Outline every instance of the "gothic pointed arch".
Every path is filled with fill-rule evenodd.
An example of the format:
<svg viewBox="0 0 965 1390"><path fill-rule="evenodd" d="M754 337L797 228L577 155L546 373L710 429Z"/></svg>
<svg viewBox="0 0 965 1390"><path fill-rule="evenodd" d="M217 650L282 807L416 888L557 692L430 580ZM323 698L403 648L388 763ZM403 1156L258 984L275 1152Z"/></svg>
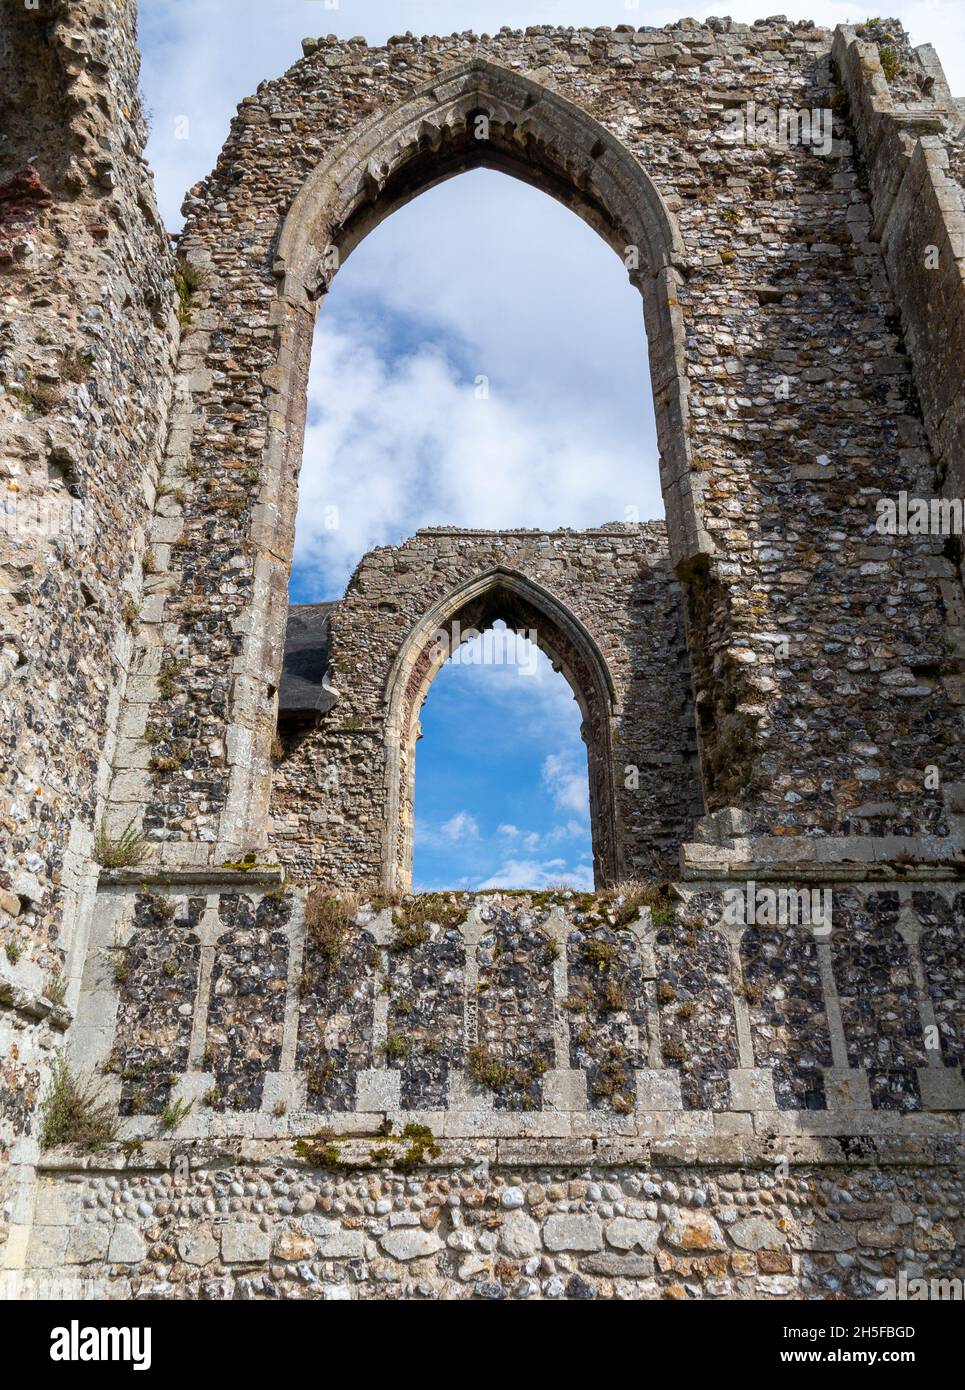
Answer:
<svg viewBox="0 0 965 1390"><path fill-rule="evenodd" d="M422 86L389 112L380 111L339 144L304 180L280 228L273 267L279 285L274 320L281 332L278 438L268 444L288 455L279 482L297 476L311 340L317 305L353 248L387 216L431 187L472 168L490 167L527 182L567 205L603 237L624 262L643 299L663 490L672 557L676 564L715 550L702 524L691 472L684 337L676 286L685 255L680 231L658 188L635 156L586 110L537 81L483 59L476 59ZM294 520L283 513L296 502L293 488L281 493L283 527L290 533Z"/></svg>
<svg viewBox="0 0 965 1390"><path fill-rule="evenodd" d="M616 797L613 781L613 723L620 710L612 677L600 648L578 617L547 589L525 575L504 566L496 566L460 584L428 608L403 641L390 670L385 689L385 815L384 886L391 890L410 887L411 875L416 743L420 734L419 713L433 680L452 653L474 634L483 632L501 618L509 629L525 635L539 647L568 682L582 714L582 735L587 746L590 812L595 881L600 885L618 881L622 876Z"/></svg>
<svg viewBox="0 0 965 1390"><path fill-rule="evenodd" d="M258 362L257 380L234 386L237 359L225 348L225 383L195 369L194 343L210 336L207 318L186 338L183 353L189 404L208 389L227 400L210 418L186 407L172 438L191 440L192 457L242 438L248 456L258 447L257 496L243 540L252 580L231 635L238 648L227 694L225 767L209 768L213 755L203 752L208 785L217 782L217 852L229 856L242 844L265 840L270 789L274 701L281 672L307 406L310 361L317 311L337 269L366 234L399 207L439 182L476 167L489 167L522 179L567 205L601 235L622 259L643 301L671 563L679 567L715 551L700 518L706 475L691 466L687 371L679 288L686 266L682 238L671 210L612 118L606 126L580 105L532 77L475 57L438 75L351 127L341 108L327 114L317 142L325 151L306 174L304 147L279 109L270 116L258 102L239 116L234 144L216 186L233 200L250 184L254 201L245 236L230 250L218 248L199 214L184 237L183 253L210 280L204 298L213 305L243 282L252 311L238 335L246 360ZM285 193L261 179L262 164L272 166L275 140L285 149ZM276 232L264 235L275 208L281 210ZM216 222L223 204L214 200L211 213Z"/></svg>

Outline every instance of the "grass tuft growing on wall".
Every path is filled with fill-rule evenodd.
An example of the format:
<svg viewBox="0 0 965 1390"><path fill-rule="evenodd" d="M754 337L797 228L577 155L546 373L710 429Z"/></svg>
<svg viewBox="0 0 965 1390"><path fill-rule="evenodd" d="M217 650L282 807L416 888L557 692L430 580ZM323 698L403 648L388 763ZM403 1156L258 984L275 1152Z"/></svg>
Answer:
<svg viewBox="0 0 965 1390"><path fill-rule="evenodd" d="M112 1105L102 1099L96 1084L91 1081L83 1082L71 1069L63 1052L59 1049L55 1055L50 1087L43 1101L42 1114L41 1143L43 1148L72 1145L86 1152L93 1152L114 1141L117 1136L118 1120Z"/></svg>
<svg viewBox="0 0 965 1390"><path fill-rule="evenodd" d="M323 961L326 973L330 973L338 967L348 943L351 929L355 922L360 906L358 895L350 892L335 892L317 888L310 892L306 901L305 914L305 929L311 933Z"/></svg>
<svg viewBox="0 0 965 1390"><path fill-rule="evenodd" d="M195 295L206 286L208 279L207 273L192 264L182 256L177 256L173 277L178 300L177 315L182 330L186 330L193 325L193 309L195 305Z"/></svg>
<svg viewBox="0 0 965 1390"><path fill-rule="evenodd" d="M105 817L102 821L94 842L93 853L95 860L103 867L110 869L134 867L144 863L151 855L151 844L140 831L135 829L133 819L119 837L110 836Z"/></svg>

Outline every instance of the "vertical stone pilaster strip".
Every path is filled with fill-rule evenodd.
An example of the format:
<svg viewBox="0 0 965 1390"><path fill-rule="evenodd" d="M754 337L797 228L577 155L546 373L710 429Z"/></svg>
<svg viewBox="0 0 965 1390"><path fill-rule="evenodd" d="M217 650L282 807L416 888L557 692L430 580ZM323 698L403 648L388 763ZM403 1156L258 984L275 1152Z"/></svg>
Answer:
<svg viewBox="0 0 965 1390"><path fill-rule="evenodd" d="M824 998L826 1015L833 1063L834 1068L849 1069L847 1043L833 968L830 942L826 940L817 940L816 945L817 960Z"/></svg>
<svg viewBox="0 0 965 1390"><path fill-rule="evenodd" d="M923 1034L923 1040L928 1066L940 1068L944 1067L940 1043L933 1048L927 1046L929 1031L933 1029L935 1038L939 1038L937 1018L929 992L921 958L920 943L922 931L921 926L914 914L912 904L912 887L903 884L899 889L900 910L897 930L908 948L909 962Z"/></svg>
<svg viewBox="0 0 965 1390"><path fill-rule="evenodd" d="M460 929L465 943L464 1002L464 1041L466 1053L478 1042L478 986L479 982L478 953L479 942L486 929L478 914L478 907L474 905L466 921Z"/></svg>
<svg viewBox="0 0 965 1390"><path fill-rule="evenodd" d="M389 994L382 989L382 982L377 971L374 982L372 1037L372 1067L377 1070L386 1068L385 1046L388 1035ZM369 926L378 947L382 975L387 979L389 975L387 956L393 933L393 908L385 908Z"/></svg>
<svg viewBox="0 0 965 1390"><path fill-rule="evenodd" d="M200 942L198 987L196 996L188 1058L188 1067L193 1070L206 1070L205 1057L207 1022L210 999L211 983L217 942L223 930L219 909L219 894L208 895L204 914L196 929L196 934Z"/></svg>
<svg viewBox="0 0 965 1390"><path fill-rule="evenodd" d="M558 907L554 908L544 928L547 934L557 945L559 952L553 964L554 1022L555 1066L557 1070L567 1070L571 1067L569 1027L564 1004L569 995L568 978L568 961L566 948L568 931L566 920Z"/></svg>
<svg viewBox="0 0 965 1390"><path fill-rule="evenodd" d="M291 918L286 928L289 942L289 964L282 1046L279 1068L282 1073L295 1071L299 1021L299 1005L301 994L301 980L304 966L305 946L304 901L301 895L295 895Z"/></svg>
<svg viewBox="0 0 965 1390"><path fill-rule="evenodd" d="M744 1069L753 1069L755 1064L749 1007L744 993L743 972L740 957L740 946L744 931L743 927L731 926L722 922L716 928L727 941L738 1048L739 1066Z"/></svg>

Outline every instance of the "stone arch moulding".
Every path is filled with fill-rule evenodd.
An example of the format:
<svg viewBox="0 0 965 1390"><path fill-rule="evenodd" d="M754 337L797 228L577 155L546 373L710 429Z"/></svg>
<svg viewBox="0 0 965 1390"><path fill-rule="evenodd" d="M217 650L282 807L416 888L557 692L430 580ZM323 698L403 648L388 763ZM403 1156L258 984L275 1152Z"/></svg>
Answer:
<svg viewBox="0 0 965 1390"><path fill-rule="evenodd" d="M613 758L613 721L619 713L617 693L604 656L585 626L549 591L518 572L499 566L457 587L431 607L405 637L386 680L385 695L385 811L383 839L383 886L390 891L410 888L414 783L414 750L418 735L418 714L431 685L446 659L446 650L437 638L440 632L451 633L457 619L462 627L457 646L470 628L481 632L501 617L512 628L535 632L537 644L568 681L583 715L583 736L587 746L594 873L599 884L617 882L623 877Z"/></svg>
<svg viewBox="0 0 965 1390"><path fill-rule="evenodd" d="M294 537L311 350L318 302L333 279L327 257L335 247L338 264L384 217L435 184L473 167L493 167L537 186L572 208L624 258L628 247L637 247L639 263L630 276L643 296L663 489L672 561L678 565L715 549L700 519L698 473L692 470L683 323L677 292L684 250L680 231L652 180L638 161L615 136L580 107L532 80L484 60L476 60L427 84L391 110L372 117L310 173L293 200L280 231L272 267L278 285L269 318L277 334L277 365L268 384L269 428L264 452L263 483L252 536L258 551L256 588L248 631L264 634L252 663L261 680L277 685L284 641L284 609L278 599L286 592ZM261 836L268 796L267 728L263 729L264 750L255 746L235 765L221 821L220 848L227 854ZM475 117L488 116L488 140L475 139ZM236 728L251 721L232 717Z"/></svg>
<svg viewBox="0 0 965 1390"><path fill-rule="evenodd" d="M282 378L277 393L288 397L304 395L317 300L329 289L337 267L379 222L429 188L473 167L491 167L542 189L580 215L625 261L629 247L637 250L637 261L629 276L643 297L663 490L673 564L715 551L712 539L702 525L691 465L683 321L676 293L685 250L680 232L656 185L633 154L614 135L579 106L537 82L479 58L425 85L393 110L376 114L308 176L292 203L279 234L274 264L281 308L276 317L283 337ZM477 117L487 117L486 139L475 137ZM301 445L288 434L288 448Z"/></svg>

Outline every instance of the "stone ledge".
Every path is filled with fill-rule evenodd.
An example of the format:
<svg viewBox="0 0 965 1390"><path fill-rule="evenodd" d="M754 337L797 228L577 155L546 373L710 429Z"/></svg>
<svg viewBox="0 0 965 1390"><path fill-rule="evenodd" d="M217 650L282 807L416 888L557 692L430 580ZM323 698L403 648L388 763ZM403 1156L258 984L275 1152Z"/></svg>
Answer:
<svg viewBox="0 0 965 1390"><path fill-rule="evenodd" d="M174 888L201 885L228 889L243 886L275 888L286 882L284 867L278 865L253 865L250 870L220 866L190 866L182 867L152 864L144 867L101 871L98 881L98 889L164 886Z"/></svg>
<svg viewBox="0 0 965 1390"><path fill-rule="evenodd" d="M783 1138L718 1134L709 1136L652 1139L571 1137L437 1138L438 1155L423 1160L420 1167L435 1169L481 1164L510 1168L555 1166L606 1167L715 1167L736 1165L772 1169L777 1165L868 1167L916 1166L961 1169L965 1166L957 1137L856 1137L850 1140L801 1135ZM177 1159L187 1161L194 1170L241 1165L314 1169L320 1167L294 1155L291 1141L253 1140L226 1142L147 1140L136 1153L125 1152L123 1145L112 1145L92 1155L80 1155L62 1150L41 1154L37 1164L38 1173L56 1175L167 1171ZM384 1171L391 1165L370 1161L370 1152L387 1144L385 1135L334 1136L345 1160L339 1171Z"/></svg>
<svg viewBox="0 0 965 1390"><path fill-rule="evenodd" d="M792 840L766 836L736 840L726 844L687 843L681 846L681 876L687 883L702 880L742 880L799 882L929 881L961 878L965 861L961 833L956 825L955 832L943 842L936 837L796 837ZM900 855L916 855L916 862L908 862Z"/></svg>
<svg viewBox="0 0 965 1390"><path fill-rule="evenodd" d="M73 1020L73 1013L65 1006L56 1004L46 996L19 986L4 978L0 978L0 1010L9 1010L36 1021L45 1021L58 1032L65 1032Z"/></svg>

